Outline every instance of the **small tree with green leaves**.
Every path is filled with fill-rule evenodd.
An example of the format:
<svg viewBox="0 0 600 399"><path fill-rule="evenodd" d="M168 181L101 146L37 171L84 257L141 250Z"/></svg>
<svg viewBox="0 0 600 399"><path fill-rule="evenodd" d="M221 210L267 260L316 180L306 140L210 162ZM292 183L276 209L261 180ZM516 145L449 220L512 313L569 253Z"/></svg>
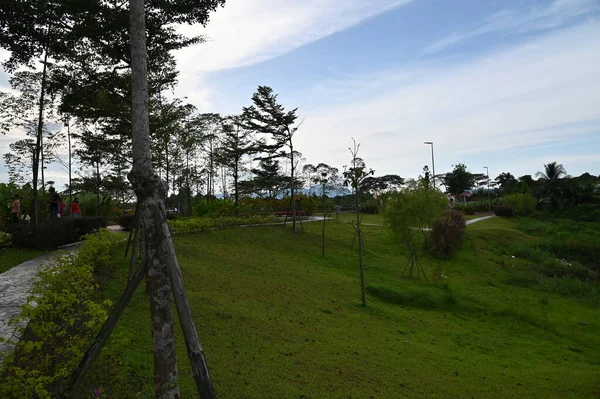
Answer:
<svg viewBox="0 0 600 399"><path fill-rule="evenodd" d="M339 177L339 170L324 163L321 163L315 166L311 164L305 165L303 168L303 172L307 173L311 182L315 184L320 184L322 192L323 210L322 242L322 255L325 256L325 231L327 211L327 191L334 186Z"/></svg>
<svg viewBox="0 0 600 399"><path fill-rule="evenodd" d="M418 247L426 240L427 234L435 220L441 216L448 205L448 201L444 194L425 186L418 186L411 188L406 188L398 192L390 194L385 205L383 214L386 226L390 229L398 242L405 247L408 253L408 262L403 274L409 269L409 274L411 278L415 272L419 278L421 274L428 280L417 256Z"/></svg>

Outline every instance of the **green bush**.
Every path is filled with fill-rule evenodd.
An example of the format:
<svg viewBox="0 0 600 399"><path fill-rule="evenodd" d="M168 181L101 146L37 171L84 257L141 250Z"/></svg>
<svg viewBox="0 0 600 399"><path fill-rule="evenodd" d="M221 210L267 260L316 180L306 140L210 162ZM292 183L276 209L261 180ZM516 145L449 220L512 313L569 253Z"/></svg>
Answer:
<svg viewBox="0 0 600 399"><path fill-rule="evenodd" d="M252 216L242 216L238 217L232 216L225 216L217 218L198 218L194 217L190 218L183 218L169 221L170 228L173 234L192 233L202 232L214 229L219 229L243 225L258 225L279 222L280 220L275 217L258 215Z"/></svg>
<svg viewBox="0 0 600 399"><path fill-rule="evenodd" d="M2 248L10 246L12 240L11 235L2 231L0 231L0 248Z"/></svg>
<svg viewBox="0 0 600 399"><path fill-rule="evenodd" d="M453 203L453 207L467 215L472 215L478 212L487 212L493 207L501 204L501 200L496 198L489 201L485 200L479 201L464 202L456 201Z"/></svg>
<svg viewBox="0 0 600 399"><path fill-rule="evenodd" d="M447 209L444 214L434 221L430 235L430 239L433 252L440 257L448 257L461 244L466 228L466 223L462 213L454 209Z"/></svg>
<svg viewBox="0 0 600 399"><path fill-rule="evenodd" d="M535 214L535 218L546 219L556 218L565 219L569 219L581 222L600 222L600 204L584 203L565 210L556 210L552 211L548 210L544 211L540 211Z"/></svg>
<svg viewBox="0 0 600 399"><path fill-rule="evenodd" d="M379 213L380 208L381 204L379 200L371 200L361 204L361 210L360 208L361 213L368 214L375 214Z"/></svg>
<svg viewBox="0 0 600 399"><path fill-rule="evenodd" d="M70 218L66 217L64 218L50 220L41 224L36 228L30 224L12 224L7 227L7 231L12 235L12 246L40 249L54 249L60 246L76 242L80 240L84 235L92 233L103 227L106 227L105 219L101 217L88 217Z"/></svg>
<svg viewBox="0 0 600 399"><path fill-rule="evenodd" d="M12 342L15 346L14 352L5 359L0 377L0 397L8 399L13 398L53 398L64 397L69 378L106 318L110 302L96 303L93 298L98 286L94 277L94 270L109 267L111 250L124 240L122 236L104 230L94 235L87 236L85 242L77 253L63 254L43 267L37 274L38 280L33 284L27 304L23 305L20 314L11 319L10 324L18 326L28 321L27 327L17 327L16 335L22 338L17 342Z"/></svg>
<svg viewBox="0 0 600 399"><path fill-rule="evenodd" d="M503 202L506 206L511 207L515 215L524 216L528 216L532 215L535 211L537 206L537 199L533 196L529 194L512 194L504 197Z"/></svg>
<svg viewBox="0 0 600 399"><path fill-rule="evenodd" d="M504 205L496 205L492 208L492 213L493 211L496 216L505 217L510 217L514 216L514 211L511 207Z"/></svg>

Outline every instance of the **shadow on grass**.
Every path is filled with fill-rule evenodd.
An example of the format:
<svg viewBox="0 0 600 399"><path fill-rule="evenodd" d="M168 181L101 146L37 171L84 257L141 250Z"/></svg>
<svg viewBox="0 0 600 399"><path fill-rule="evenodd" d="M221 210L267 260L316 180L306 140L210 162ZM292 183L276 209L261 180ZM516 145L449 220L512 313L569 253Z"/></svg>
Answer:
<svg viewBox="0 0 600 399"><path fill-rule="evenodd" d="M537 314L528 309L511 306L499 308L491 308L481 303L470 303L460 300L448 284L439 285L427 283L417 286L407 287L400 291L381 285L376 286L372 285L367 287L367 293L385 302L390 304L429 310L447 311L454 314L469 318L482 318L490 319L494 318L511 324L516 322L550 332L556 335L560 335L553 324L546 317Z"/></svg>

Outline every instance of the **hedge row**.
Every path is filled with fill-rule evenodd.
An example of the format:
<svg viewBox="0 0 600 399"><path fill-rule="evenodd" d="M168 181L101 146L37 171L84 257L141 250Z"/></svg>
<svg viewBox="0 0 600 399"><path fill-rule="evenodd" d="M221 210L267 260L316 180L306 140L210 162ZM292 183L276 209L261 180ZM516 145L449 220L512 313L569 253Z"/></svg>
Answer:
<svg viewBox="0 0 600 399"><path fill-rule="evenodd" d="M6 230L11 236L12 246L40 249L54 249L61 246L79 241L84 235L92 233L103 227L106 227L106 222L104 218L100 217L83 217L79 218L63 218L49 221L40 225L36 228L30 224L12 224L7 226Z"/></svg>
<svg viewBox="0 0 600 399"><path fill-rule="evenodd" d="M184 218L169 221L169 225L173 234L184 233L190 233L201 232L213 229L220 229L244 225L259 225L280 222L282 221L276 217L255 215L256 216L238 217L232 217L206 218Z"/></svg>
<svg viewBox="0 0 600 399"><path fill-rule="evenodd" d="M11 343L16 346L14 352L5 359L0 374L0 397L8 399L15 398L35 398L46 399L67 397L66 390L70 376L106 319L111 303L96 303L94 299L98 286L93 272L112 267L111 252L123 242L125 236L102 230L96 234L88 236L77 252L62 255L47 264L38 272L26 304L22 306L21 313L10 320L9 324L18 326L28 322L26 327L17 327L16 336L22 339ZM119 352L125 348L112 352L103 350L103 355L86 376L81 392L76 393L73 397L85 397L107 379L106 374L116 373L115 365L119 363Z"/></svg>

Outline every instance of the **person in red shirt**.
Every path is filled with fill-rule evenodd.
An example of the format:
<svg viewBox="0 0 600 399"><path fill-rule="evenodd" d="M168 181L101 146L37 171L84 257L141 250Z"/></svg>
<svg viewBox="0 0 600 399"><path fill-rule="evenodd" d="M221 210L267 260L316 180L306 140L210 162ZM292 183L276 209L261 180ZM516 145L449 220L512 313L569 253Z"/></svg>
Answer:
<svg viewBox="0 0 600 399"><path fill-rule="evenodd" d="M20 211L20 202L18 194L13 196L13 201L11 207L11 222L15 223L19 221Z"/></svg>
<svg viewBox="0 0 600 399"><path fill-rule="evenodd" d="M75 198L73 202L71 204L71 213L73 217L80 217L81 215L80 209L79 200L78 198Z"/></svg>

